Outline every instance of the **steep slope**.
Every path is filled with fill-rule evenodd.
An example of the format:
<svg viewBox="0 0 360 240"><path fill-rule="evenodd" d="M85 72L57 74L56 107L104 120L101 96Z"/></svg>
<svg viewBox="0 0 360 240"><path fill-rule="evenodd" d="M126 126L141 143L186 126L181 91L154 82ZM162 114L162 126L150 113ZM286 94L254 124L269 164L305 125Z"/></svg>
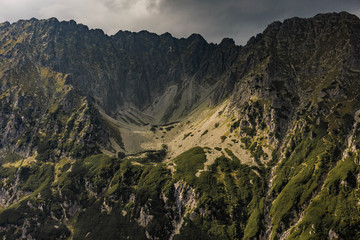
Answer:
<svg viewBox="0 0 360 240"><path fill-rule="evenodd" d="M209 44L199 35L195 34L186 39L177 39L166 33L160 36L144 31L138 33L120 32L108 37L100 30L91 30L74 22L59 22L55 19L22 21L0 24L0 109L1 145L0 236L6 239L218 239L358 239L360 235L360 145L360 97L360 21L356 16L343 12L319 15L308 19L293 18L270 24L264 32L250 39L244 47L236 46L231 39L224 39L219 45Z"/></svg>
<svg viewBox="0 0 360 240"><path fill-rule="evenodd" d="M147 121L131 116L130 106L145 112L157 123L162 120L169 120L172 116L177 119L192 108L202 96L201 92L194 90L200 88L208 89L218 81L217 77L223 73L236 57L239 48L231 42L225 46L209 44L199 35L195 34L186 39L175 39L169 33L160 36L144 31L138 33L120 32L113 36L109 37L100 30L88 30L87 26L77 25L74 21L66 22L59 22L55 19L39 20L33 19L29 21L20 21L10 25L6 23L1 27L2 43L4 48L8 49L17 44L16 48L33 61L59 72L70 74L69 82L86 95L93 97L96 103L110 115L120 120L131 121L142 123ZM166 95L169 89L173 90L168 101L171 107L166 105L156 106L161 97ZM180 99L185 105L177 111L173 111ZM161 107L166 109L163 113L159 113ZM11 58L18 57L5 55Z"/></svg>

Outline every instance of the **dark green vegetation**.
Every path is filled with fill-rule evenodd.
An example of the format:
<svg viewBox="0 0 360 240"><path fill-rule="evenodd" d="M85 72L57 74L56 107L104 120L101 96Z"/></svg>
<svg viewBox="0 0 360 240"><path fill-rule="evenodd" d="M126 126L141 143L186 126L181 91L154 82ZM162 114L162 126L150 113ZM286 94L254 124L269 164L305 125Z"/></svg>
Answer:
<svg viewBox="0 0 360 240"><path fill-rule="evenodd" d="M236 46L231 39L225 39L219 44L209 44L199 35L195 34L186 39L176 39L169 34L157 35L143 31L138 33L120 32L113 36L104 35L101 30L91 30L74 22L59 22L55 19L22 21L0 25L0 239L274 239L360 239L360 19L347 13L320 14L310 19L294 18L270 24L263 33L251 38L245 47ZM129 150L119 124L135 132L145 127L144 139L133 138L131 144L142 144L152 136L165 139L157 148L134 154ZM191 113L199 114L208 105L218 118L205 130L199 131ZM174 156L174 146L184 146L195 139L200 139L196 146ZM213 146L204 146L203 142L212 138Z"/></svg>
<svg viewBox="0 0 360 240"><path fill-rule="evenodd" d="M14 203L9 205L0 214L1 224L8 229L0 235L9 238L22 235L22 231L17 226L26 226L26 233L38 239L47 238L49 234L55 238L67 238L71 233L74 239L82 239L86 236L90 239L111 239L115 238L124 239L128 237L139 239L145 239L145 231L154 236L161 238L168 238L182 217L185 221L184 228L176 238L182 239L192 232L198 232L199 236L207 238L223 238L230 239L239 238L246 234L256 235L259 231L259 226L246 232L246 220L255 213L260 220L261 207L256 196L264 195L264 181L250 167L224 157L218 158L208 171L201 173L199 177L195 177L195 173L204 167L206 157L202 148L198 147L186 152L175 159L175 174L171 175L170 170L163 164L154 165L150 164L137 165L138 161L146 162L142 159L121 160L101 154L74 161L63 159L57 164L40 162L20 167L18 174L20 180L18 186L17 192L26 195ZM46 224L40 229L36 228L37 221ZM26 218L27 214L31 214L31 219ZM6 173L2 172L2 177L6 177ZM181 198L185 202L178 202ZM187 164L190 160L191 165Z"/></svg>

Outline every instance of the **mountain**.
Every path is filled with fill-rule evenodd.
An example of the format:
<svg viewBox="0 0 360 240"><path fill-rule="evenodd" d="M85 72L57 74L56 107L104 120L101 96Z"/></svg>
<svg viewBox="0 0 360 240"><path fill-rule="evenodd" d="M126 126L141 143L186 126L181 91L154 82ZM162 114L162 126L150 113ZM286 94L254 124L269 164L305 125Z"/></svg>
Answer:
<svg viewBox="0 0 360 240"><path fill-rule="evenodd" d="M121 31L111 36L72 21L60 22L55 18L44 20L32 19L0 24L0 178L0 236L4 239L360 239L360 18L345 12L316 15L309 19L293 18L270 24L263 32L251 38L245 46L237 46L232 39L225 38L220 44L207 43L198 33L178 40L167 33L159 35L143 31L137 33Z"/></svg>

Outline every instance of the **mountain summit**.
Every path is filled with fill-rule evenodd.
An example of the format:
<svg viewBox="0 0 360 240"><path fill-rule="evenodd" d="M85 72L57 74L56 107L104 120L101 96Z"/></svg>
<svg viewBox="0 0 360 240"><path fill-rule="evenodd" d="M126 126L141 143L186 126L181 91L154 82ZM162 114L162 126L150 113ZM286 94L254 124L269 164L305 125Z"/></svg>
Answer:
<svg viewBox="0 0 360 240"><path fill-rule="evenodd" d="M112 36L105 35L102 30L92 30L73 21L61 22L54 18L43 20L32 19L0 24L0 236L4 239L360 239L360 19L346 12L317 15L309 19L293 18L270 24L263 32L251 38L245 46L237 46L232 39L225 38L220 44L210 44L198 33L178 40L167 33L160 35L143 31L137 33L121 31Z"/></svg>

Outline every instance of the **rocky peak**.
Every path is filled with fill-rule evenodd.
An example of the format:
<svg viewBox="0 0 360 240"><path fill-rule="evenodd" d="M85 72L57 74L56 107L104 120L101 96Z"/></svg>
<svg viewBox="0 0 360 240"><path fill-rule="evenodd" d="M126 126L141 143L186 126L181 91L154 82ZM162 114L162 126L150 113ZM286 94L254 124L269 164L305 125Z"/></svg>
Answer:
<svg viewBox="0 0 360 240"><path fill-rule="evenodd" d="M229 38L225 38L220 42L219 46L222 47L231 47L235 46L235 41L233 39Z"/></svg>

